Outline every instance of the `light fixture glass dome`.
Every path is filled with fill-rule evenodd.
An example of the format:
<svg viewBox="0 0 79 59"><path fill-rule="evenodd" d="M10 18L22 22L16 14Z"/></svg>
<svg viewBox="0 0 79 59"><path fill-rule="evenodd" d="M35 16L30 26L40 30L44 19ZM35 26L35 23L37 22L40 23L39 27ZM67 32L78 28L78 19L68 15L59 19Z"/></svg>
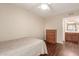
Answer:
<svg viewBox="0 0 79 59"><path fill-rule="evenodd" d="M37 8L41 8L43 10L49 10L49 8L48 4L42 4Z"/></svg>

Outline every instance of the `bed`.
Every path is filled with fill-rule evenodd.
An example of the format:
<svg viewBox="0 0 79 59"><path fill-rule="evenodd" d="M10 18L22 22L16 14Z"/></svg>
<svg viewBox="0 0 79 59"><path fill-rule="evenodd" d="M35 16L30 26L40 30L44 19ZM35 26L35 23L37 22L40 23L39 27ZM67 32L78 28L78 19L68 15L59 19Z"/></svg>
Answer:
<svg viewBox="0 0 79 59"><path fill-rule="evenodd" d="M47 54L47 49L44 41L40 39L34 38L24 38L20 39L12 40L0 42L0 56L37 56L41 54Z"/></svg>

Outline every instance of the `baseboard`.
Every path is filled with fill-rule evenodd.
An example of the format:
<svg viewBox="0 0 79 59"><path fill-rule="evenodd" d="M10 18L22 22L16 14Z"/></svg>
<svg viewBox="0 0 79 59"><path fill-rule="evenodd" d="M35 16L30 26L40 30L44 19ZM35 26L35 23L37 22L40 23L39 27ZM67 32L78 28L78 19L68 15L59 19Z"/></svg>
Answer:
<svg viewBox="0 0 79 59"><path fill-rule="evenodd" d="M62 44L64 43L62 42L56 42Z"/></svg>

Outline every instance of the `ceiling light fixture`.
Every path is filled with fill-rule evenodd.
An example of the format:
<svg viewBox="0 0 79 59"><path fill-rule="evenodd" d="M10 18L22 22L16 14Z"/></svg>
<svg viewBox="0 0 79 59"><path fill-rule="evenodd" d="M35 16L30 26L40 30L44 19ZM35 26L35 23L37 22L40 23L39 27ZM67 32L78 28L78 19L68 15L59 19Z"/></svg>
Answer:
<svg viewBox="0 0 79 59"><path fill-rule="evenodd" d="M47 4L51 4L53 3L49 3Z"/></svg>
<svg viewBox="0 0 79 59"><path fill-rule="evenodd" d="M37 8L41 8L43 10L49 10L49 8L48 4L42 4Z"/></svg>

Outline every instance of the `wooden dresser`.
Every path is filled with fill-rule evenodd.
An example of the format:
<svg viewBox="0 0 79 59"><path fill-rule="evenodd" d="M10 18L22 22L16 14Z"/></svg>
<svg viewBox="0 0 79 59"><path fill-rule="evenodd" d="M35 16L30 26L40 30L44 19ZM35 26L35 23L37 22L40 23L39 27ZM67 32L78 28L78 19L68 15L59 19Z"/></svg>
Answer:
<svg viewBox="0 0 79 59"><path fill-rule="evenodd" d="M51 30L47 29L46 32L46 41L49 43L55 44L56 42L56 34L57 36L56 32L57 34L56 30Z"/></svg>
<svg viewBox="0 0 79 59"><path fill-rule="evenodd" d="M66 32L65 35L65 40L68 41L72 42L77 43L79 42L79 33L78 33Z"/></svg>

